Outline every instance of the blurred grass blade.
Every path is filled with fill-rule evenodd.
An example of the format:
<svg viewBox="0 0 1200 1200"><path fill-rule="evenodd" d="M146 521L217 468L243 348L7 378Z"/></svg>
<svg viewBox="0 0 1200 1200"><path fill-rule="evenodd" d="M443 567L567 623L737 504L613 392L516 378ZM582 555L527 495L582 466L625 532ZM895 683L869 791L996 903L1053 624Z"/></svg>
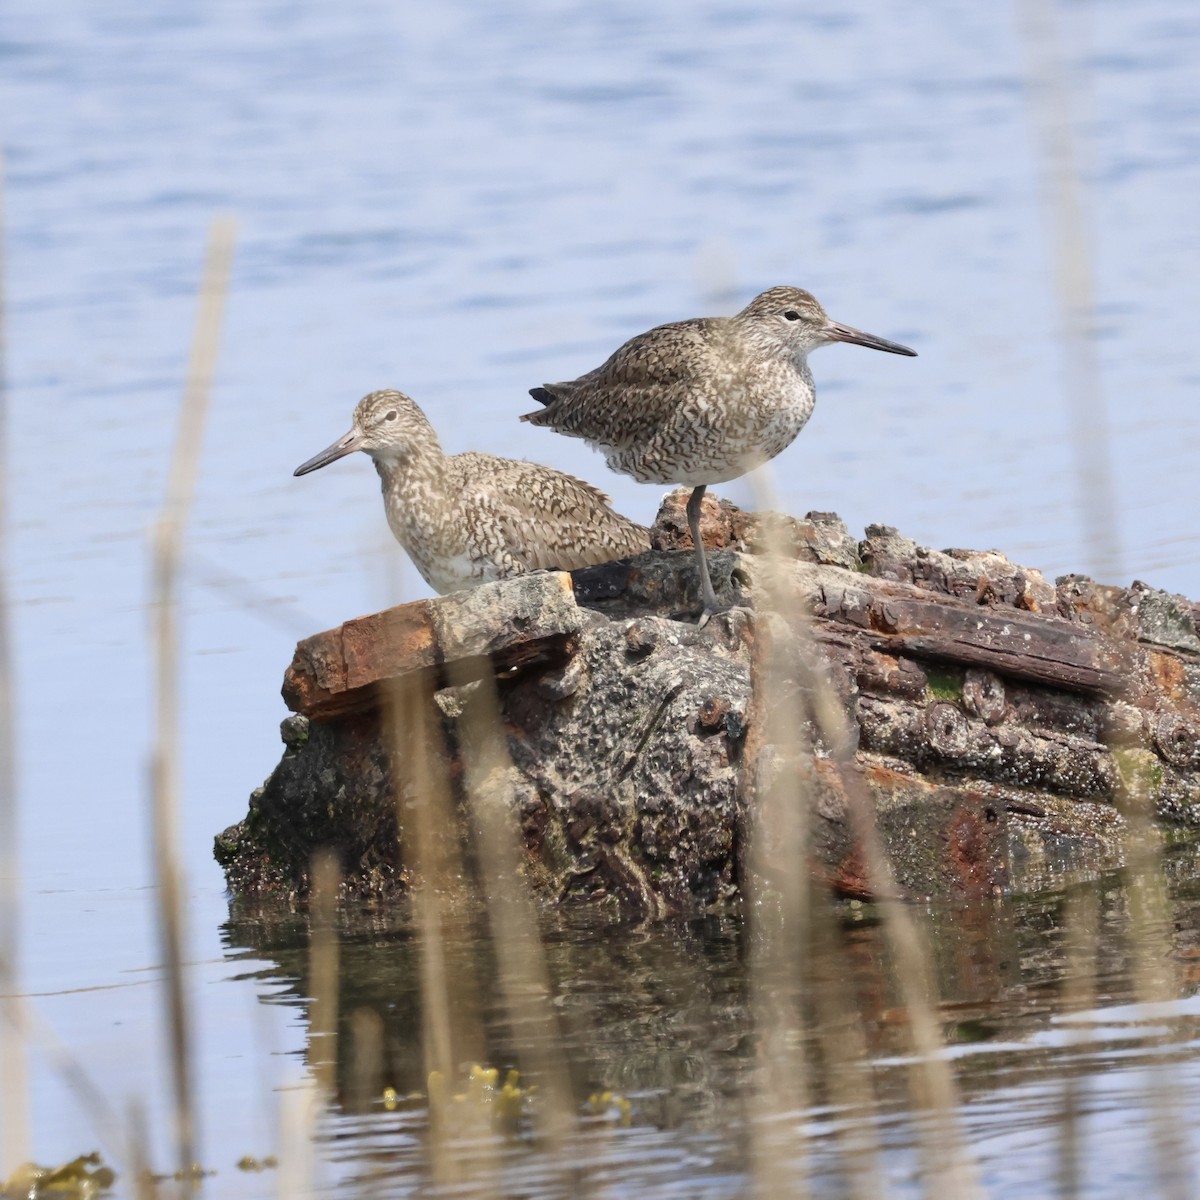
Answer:
<svg viewBox="0 0 1200 1200"><path fill-rule="evenodd" d="M1064 991L1064 1007L1068 1013L1081 1014L1093 1008L1096 1001L1096 959L1099 942L1099 903L1095 889L1079 889L1067 899L1063 919L1067 941L1066 984ZM1083 1092L1085 1079L1068 1070L1064 1076L1059 1148L1056 1160L1057 1194L1064 1200L1078 1200L1085 1195L1084 1185L1086 1161L1084 1155L1082 1118L1084 1113ZM1081 1021L1071 1035L1073 1045L1081 1056L1091 1039L1087 1025Z"/></svg>
<svg viewBox="0 0 1200 1200"><path fill-rule="evenodd" d="M1136 996L1140 1004L1156 1011L1182 994L1172 942L1173 916L1161 854L1162 832L1154 823L1153 803L1144 771L1123 773L1120 808L1125 821L1124 854L1129 913L1129 943ZM1187 1124L1179 1119L1178 1098L1187 1092L1176 1060L1163 1050L1178 1036L1173 1027L1184 1022L1161 1018L1167 1032L1146 1035L1147 1046L1160 1050L1147 1058L1145 1098L1149 1119L1150 1151L1146 1158L1153 1163L1161 1196L1168 1200L1189 1200L1196 1195Z"/></svg>
<svg viewBox="0 0 1200 1200"><path fill-rule="evenodd" d="M466 956L454 953L456 908L461 911L466 873L461 851L459 825L450 789L450 766L431 686L426 682L395 682L386 689L385 732L388 739L397 812L406 865L412 872L413 910L419 953L423 1061L429 1088L429 1155L434 1184L440 1188L466 1187L494 1177L495 1161L488 1145L480 1143L474 1156L456 1155L445 1112L438 1107L445 1088L452 1092L458 1066L485 1058L483 1032L477 999L478 985Z"/></svg>
<svg viewBox="0 0 1200 1200"><path fill-rule="evenodd" d="M7 388L5 170L4 152L0 145L0 890L0 1003L5 1007L0 1017L0 1179L5 1178L16 1166L29 1160L31 1152L27 1056L19 1017L20 973L20 874L14 690L12 670L7 552L7 490L10 477L7 441L8 399Z"/></svg>
<svg viewBox="0 0 1200 1200"><path fill-rule="evenodd" d="M863 858L866 874L881 912L896 977L908 1018L913 1050L911 1085L926 1194L955 1200L983 1195L960 1122L958 1092L940 1037L930 952L912 916L900 899L900 890L877 828L873 801L857 770L851 721L819 658L808 615L789 585L783 544L776 543L763 565L764 602L756 616L763 628L755 686L768 689L770 719L766 742L780 762L806 749L803 734L779 729L777 713L799 728L809 722L826 755L837 766L856 843ZM758 471L753 480L761 508L770 508L775 497L768 471ZM792 861L794 874L807 878L809 865L807 857ZM766 787L764 796L769 814L777 787ZM811 803L811 795L799 794L788 801L796 806ZM793 854L808 843L792 834ZM762 825L764 813L755 813L756 822ZM768 829L765 837L778 836Z"/></svg>
<svg viewBox="0 0 1200 1200"><path fill-rule="evenodd" d="M522 1064L543 1095L537 1110L540 1133L570 1195L590 1194L584 1177L565 1152L569 1141L577 1131L574 1102L558 1020L551 1003L551 985L530 888L522 870L522 849L513 794L513 766L503 734L503 722L495 680L488 670L478 679L460 663L451 663L448 674L464 695L458 726L464 761L464 779L477 842L476 850L499 978L509 1025Z"/></svg>
<svg viewBox="0 0 1200 1200"><path fill-rule="evenodd" d="M316 1079L307 1076L293 1086L285 1088L280 1094L280 1140L277 1194L280 1200L301 1200L315 1194L316 1166L315 1138L322 1106L322 1094Z"/></svg>
<svg viewBox="0 0 1200 1200"><path fill-rule="evenodd" d="M189 1017L183 979L184 928L183 923L184 884L179 852L180 765L180 685L177 617L178 583L186 523L196 480L209 394L216 363L220 328L233 254L235 227L231 218L218 218L212 225L199 299L199 311L164 507L153 533L153 639L155 662L155 733L151 772L155 870L158 887L160 948L164 966L173 1089L177 1168L185 1181L191 1177L196 1159Z"/></svg>
<svg viewBox="0 0 1200 1200"><path fill-rule="evenodd" d="M1084 194L1072 126L1065 60L1059 32L1056 0L1016 0L1017 31L1027 61L1029 107L1038 150L1037 163L1047 244L1054 266L1055 289L1060 318L1063 361L1063 388L1077 461L1078 501L1089 561L1085 568L1096 574L1122 575L1107 409L1093 330L1095 288Z"/></svg>
<svg viewBox="0 0 1200 1200"><path fill-rule="evenodd" d="M329 1104L337 1092L337 1048L339 1005L339 948L337 926L337 894L341 879L340 864L331 851L318 851L314 856L311 872L310 917L310 988L312 999L310 1022L310 1059L323 1102Z"/></svg>

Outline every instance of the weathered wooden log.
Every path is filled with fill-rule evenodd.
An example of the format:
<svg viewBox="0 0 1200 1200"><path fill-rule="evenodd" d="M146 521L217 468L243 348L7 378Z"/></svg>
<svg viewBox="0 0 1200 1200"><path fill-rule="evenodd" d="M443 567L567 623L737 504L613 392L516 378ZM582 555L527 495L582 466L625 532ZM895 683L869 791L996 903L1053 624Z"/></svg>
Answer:
<svg viewBox="0 0 1200 1200"><path fill-rule="evenodd" d="M422 678L444 686L443 669L448 662L506 672L551 666L569 659L580 624L580 612L575 603L569 575L545 573L514 580L505 590L503 608L497 608L488 592L477 589L456 594L453 604L431 600L412 603L346 622L338 628L300 641L283 683L282 696L290 709L312 719L327 721L378 708L381 683Z"/></svg>
<svg viewBox="0 0 1200 1200"><path fill-rule="evenodd" d="M783 780L810 815L807 861L775 866L812 872L846 895L870 894L858 818L869 807L902 888L910 894L968 894L1054 883L1065 870L1100 870L1122 861L1123 806L1139 802L1170 822L1200 827L1200 645L1195 604L1139 584L1122 590L1071 575L1054 584L994 552L930 551L879 525L856 543L835 516L813 513L803 520L750 514L708 497L702 526L718 596L732 608L697 629L698 588L683 509L685 492L664 501L647 555L576 572L535 575L377 613L302 642L285 679L285 759L253 798L247 819L218 837L217 853L235 890L304 890L310 855L319 844L340 847L350 888L381 895L407 885L403 797L420 785L400 740L386 738L380 710L391 690L414 687L436 711L443 765L468 838L471 825L461 784L463 681L486 672L494 676L511 767L499 782L522 830L529 878L550 895L606 897L652 912L695 909L736 896L762 790ZM833 733L819 712L840 712L841 733ZM778 714L795 714L779 737Z"/></svg>

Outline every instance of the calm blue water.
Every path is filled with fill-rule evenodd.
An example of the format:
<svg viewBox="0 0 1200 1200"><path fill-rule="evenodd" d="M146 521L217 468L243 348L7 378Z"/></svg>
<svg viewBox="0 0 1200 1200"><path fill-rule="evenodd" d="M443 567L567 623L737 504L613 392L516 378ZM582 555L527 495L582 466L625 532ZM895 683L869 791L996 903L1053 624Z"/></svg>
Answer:
<svg viewBox="0 0 1200 1200"><path fill-rule="evenodd" d="M602 483L629 515L649 520L659 492L610 474L586 446L517 424L530 384L580 374L635 331L680 316L732 311L764 286L789 281L812 289L836 318L918 348L915 361L834 346L813 359L820 404L803 437L776 462L775 478L789 510L835 509L854 527L883 520L932 545L995 546L1050 573L1089 567L1070 427L1062 399L1058 319L1022 47L1008 5L868 3L523 3L508 6L278 3L6 3L0 10L0 135L7 152L11 562L18 673L26 984L45 1016L115 1098L161 1096L144 791L149 728L146 531L161 501L208 223L221 210L237 216L240 240L192 530L185 607L186 851L208 1140L248 1130L246 1153L269 1150L271 1086L297 1076L303 1026L262 1005L254 982L235 983L217 930L226 908L209 845L277 758L278 683L296 637L426 590L385 533L373 472L365 458L295 481L292 468L345 430L355 399L378 386L401 386L425 406L448 445L540 459ZM1099 571L1200 596L1196 313L1200 308L1200 11L1184 0L1068 4L1062 12L1097 291L1097 327L1122 556ZM90 1142L92 1124L47 1072L38 1079L39 1157L66 1157Z"/></svg>

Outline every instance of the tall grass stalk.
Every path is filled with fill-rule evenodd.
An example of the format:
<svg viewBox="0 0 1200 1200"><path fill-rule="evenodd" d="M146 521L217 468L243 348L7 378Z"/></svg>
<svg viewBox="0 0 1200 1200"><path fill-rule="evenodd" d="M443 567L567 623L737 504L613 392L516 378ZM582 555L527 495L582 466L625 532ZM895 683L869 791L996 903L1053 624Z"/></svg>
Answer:
<svg viewBox="0 0 1200 1200"><path fill-rule="evenodd" d="M496 1162L486 1141L473 1145L471 1157L456 1154L440 1102L445 1097L436 1079L451 1091L459 1067L485 1056L475 977L449 954L455 921L469 903L465 866L458 838L458 823L449 783L449 763L431 685L425 680L392 684L386 695L385 728L392 760L398 823L406 865L412 872L413 909L418 938L423 1057L430 1090L429 1154L435 1186L458 1189L495 1180Z"/></svg>
<svg viewBox="0 0 1200 1200"><path fill-rule="evenodd" d="M868 1052L854 1003L842 978L817 975L811 964L829 962L839 933L835 910L812 874L811 817L815 796L798 764L813 759L811 692L830 686L818 664L809 658L816 646L800 644L799 653L806 661L796 670L794 637L806 634L777 530L768 530L760 566L752 683L764 699L758 706L766 721L760 745L770 748L771 769L756 781L747 876L742 885L751 937L750 992L760 1051L760 1077L770 1082L759 1096L758 1126L779 1125L783 1116L795 1124L810 1109L823 1087L825 1102L841 1115L835 1134L847 1194L857 1200L875 1200L884 1193L880 1145L873 1119L877 1102L868 1073L862 1070ZM802 1194L810 1189L802 1167L811 1150L797 1131L788 1145L752 1133L753 1165L759 1195ZM782 980L792 1003L783 1006L771 980Z"/></svg>
<svg viewBox="0 0 1200 1200"><path fill-rule="evenodd" d="M586 1178L566 1157L567 1142L576 1132L575 1107L558 1020L551 1006L551 986L530 889L521 869L522 853L512 786L513 767L504 738L500 705L494 678L488 673L475 680L469 672L456 676L451 668L451 681L460 685L465 697L458 728L465 759L465 785L477 842L476 854L508 1023L523 1067L535 1079L542 1096L536 1111L540 1134L554 1158L571 1195L587 1195Z"/></svg>
<svg viewBox="0 0 1200 1200"><path fill-rule="evenodd" d="M132 1200L156 1200L157 1188L147 1154L150 1139L144 1105L135 1101L129 1105L128 1121L130 1148L128 1164L132 1185L130 1192Z"/></svg>
<svg viewBox="0 0 1200 1200"><path fill-rule="evenodd" d="M1080 166L1071 108L1070 73L1056 5L1042 0L1016 0L1017 30L1027 62L1029 108L1036 141L1042 212L1055 268L1055 297L1059 311L1064 369L1064 393L1077 460L1079 502L1094 570L1122 577L1123 571L1103 378L1093 331L1096 290L1085 199L1086 186ZM1139 1000L1149 1005L1173 999L1178 990L1170 976L1169 902L1161 858L1161 842L1144 777L1127 779L1121 805L1125 823L1124 852L1135 985ZM1147 1093L1151 1138L1161 1194L1174 1200L1194 1195L1194 1180L1182 1129L1172 1109L1173 1069L1161 1060L1151 1063ZM1065 1097L1064 1191L1080 1188L1076 1085L1068 1081ZM1072 936L1084 943L1094 935L1086 921Z"/></svg>
<svg viewBox="0 0 1200 1200"><path fill-rule="evenodd" d="M338 990L339 944L337 930L337 895L340 882L340 869L335 853L324 851L314 855L311 871L310 928L310 987L312 998L310 1021L310 1056L316 1081L326 1104L336 1095L337 1084L339 995Z"/></svg>
<svg viewBox="0 0 1200 1200"><path fill-rule="evenodd" d="M940 1033L936 989L930 951L910 909L906 907L878 831L874 806L868 789L856 775L848 719L840 701L821 677L813 678L814 715L824 743L832 749L831 757L838 763L854 832L882 918L897 982L909 1022L913 1053L910 1088L917 1113L917 1127L928 1194L948 1200L966 1200L983 1194L958 1116L961 1101Z"/></svg>
<svg viewBox="0 0 1200 1200"><path fill-rule="evenodd" d="M317 1130L322 1109L323 1095L315 1079L309 1075L295 1085L282 1091L280 1098L280 1121L279 1167L276 1193L280 1200L302 1200L315 1194Z"/></svg>
<svg viewBox="0 0 1200 1200"><path fill-rule="evenodd" d="M753 812L747 815L749 835L745 874L741 882L749 945L748 962L750 1009L755 1034L757 1086L753 1089L747 1115L755 1195L764 1199L784 1195L803 1198L810 1193L808 1163L811 1151L804 1133L813 1097L805 998L812 982L807 970L816 914L810 880L809 791L795 767L812 752L801 699L784 681L779 653L763 652L772 639L771 621L790 603L780 579L774 547L767 547L760 576L763 585L756 614L753 686L766 699L757 709L766 719L760 746L770 748L771 775L758 763Z"/></svg>
<svg viewBox="0 0 1200 1200"><path fill-rule="evenodd" d="M1063 364L1063 390L1076 458L1078 502L1091 572L1121 574L1122 555L1118 533L1107 407L1093 329L1095 287L1086 208L1072 121L1066 65L1055 0L1015 0L1017 34L1026 58L1029 109L1036 145L1036 163L1041 193L1041 207L1049 255L1053 261L1055 294L1059 315Z"/></svg>
<svg viewBox="0 0 1200 1200"><path fill-rule="evenodd" d="M1127 825L1124 840L1126 887L1129 903L1129 932L1135 990L1139 1002L1154 1013L1148 1020L1161 1021L1169 1028L1180 1023L1154 1010L1179 996L1171 939L1172 915L1167 882L1161 858L1161 834L1153 822L1152 801L1144 774L1138 773L1127 784L1121 808ZM1149 1117L1149 1135L1160 1194L1167 1200L1189 1200L1196 1195L1194 1169L1189 1152L1187 1123L1180 1121L1177 1098L1185 1092L1178 1078L1178 1066L1166 1055L1150 1055L1147 1063L1145 1099ZM1166 1046L1176 1035L1174 1031L1145 1038L1150 1046Z"/></svg>
<svg viewBox="0 0 1200 1200"><path fill-rule="evenodd" d="M1093 1008L1096 1001L1096 959L1099 931L1099 899L1093 890L1076 891L1067 901L1063 918L1067 945L1064 1005L1068 1012L1082 1014ZM1082 1123L1083 1098L1081 1080L1069 1067L1065 1073L1060 1114L1059 1151L1056 1162L1057 1194L1064 1200L1078 1200L1083 1196L1084 1166ZM1072 1039L1077 1053L1081 1053L1091 1038L1084 1025L1073 1030Z"/></svg>
<svg viewBox="0 0 1200 1200"><path fill-rule="evenodd" d="M184 943L184 884L179 849L180 769L180 683L177 609L179 576L187 518L193 496L209 395L217 356L220 327L228 285L235 235L234 221L225 216L212 224L199 297L198 315L164 506L153 532L153 638L155 669L155 732L151 768L151 794L155 871L157 880L160 951L165 970L164 986L174 1109L174 1141L178 1168L184 1180L191 1179L196 1158L190 1023L183 976Z"/></svg>
<svg viewBox="0 0 1200 1200"><path fill-rule="evenodd" d="M7 393L5 167L4 152L0 145L0 890L0 1040L0 1181L31 1156L27 1054L20 1021L20 870L14 687L12 670L7 543L7 492L10 475L7 443L8 397Z"/></svg>
<svg viewBox="0 0 1200 1200"><path fill-rule="evenodd" d="M828 758L836 764L854 835L881 915L912 1038L911 1092L917 1113L917 1129L926 1193L949 1200L968 1200L983 1194L958 1120L959 1096L938 1029L937 997L929 949L910 911L904 906L891 864L882 846L870 793L857 773L851 720L819 661L808 615L789 584L783 545L773 540L766 548L759 618L770 629L770 614L790 628L797 652L787 656L786 669L792 672L804 701L800 708L781 689L779 671L782 665L779 653L756 651L759 672L753 686L767 689L765 711L782 714L785 721L809 719ZM774 509L776 495L765 470L753 478L760 509ZM805 809L813 798L798 789L791 802ZM788 735L772 720L769 745ZM808 861L797 859L796 872L807 877ZM801 748L797 733L789 738L793 749ZM794 954L798 943L791 939Z"/></svg>

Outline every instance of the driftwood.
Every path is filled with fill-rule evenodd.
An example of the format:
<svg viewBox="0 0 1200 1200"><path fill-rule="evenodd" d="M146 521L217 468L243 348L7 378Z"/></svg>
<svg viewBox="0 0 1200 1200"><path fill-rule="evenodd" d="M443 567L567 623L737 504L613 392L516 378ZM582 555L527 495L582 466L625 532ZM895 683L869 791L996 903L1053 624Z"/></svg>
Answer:
<svg viewBox="0 0 1200 1200"><path fill-rule="evenodd" d="M607 896L650 912L690 911L737 895L746 843L766 787L782 786L809 813L809 863L776 862L778 871L810 870L843 895L871 895L855 817L868 808L903 887L909 895L961 895L1050 886L1066 871L1097 871L1120 864L1128 809L1137 805L1178 826L1200 825L1200 642L1197 605L1140 584L1116 589L1073 575L1054 583L994 552L930 551L879 525L857 542L833 514L762 518L709 498L703 520L715 587L732 609L697 629L697 581L683 511L683 492L664 501L649 554L573 573L544 573L387 610L301 642L285 680L284 757L239 823L218 837L216 851L235 892L304 891L313 850L337 847L351 890L385 896L409 883L408 806L419 786L389 699L435 706L438 763L458 800L456 834L470 842L471 820L462 796L463 712L471 703L470 676L494 677L510 766L497 784L521 826L529 880L550 896ZM831 696L838 728L816 718Z"/></svg>

